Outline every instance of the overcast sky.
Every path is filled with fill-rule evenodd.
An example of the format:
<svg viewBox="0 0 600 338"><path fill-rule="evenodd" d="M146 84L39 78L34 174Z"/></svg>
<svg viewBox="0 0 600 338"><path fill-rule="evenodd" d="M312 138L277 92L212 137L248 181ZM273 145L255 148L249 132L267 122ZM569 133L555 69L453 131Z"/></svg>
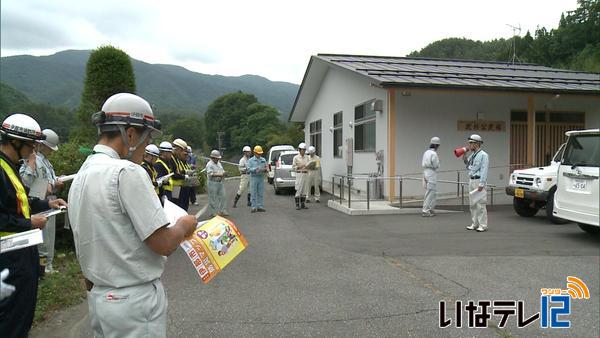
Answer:
<svg viewBox="0 0 600 338"><path fill-rule="evenodd" d="M403 56L436 40L451 37L463 37L476 40L488 40L496 38L510 38L514 32L507 24L521 27L521 37L529 29L533 35L536 27L556 28L562 12L577 8L577 0L438 0L344 0L215 0L211 1L157 0L105 0L101 1L71 0L0 0L1 24L1 56L26 54L35 55L48 55L66 49L91 49L108 44L121 48L132 57L146 62L176 64L201 73L228 75L256 74L275 80L300 84L311 54L327 53Z"/></svg>

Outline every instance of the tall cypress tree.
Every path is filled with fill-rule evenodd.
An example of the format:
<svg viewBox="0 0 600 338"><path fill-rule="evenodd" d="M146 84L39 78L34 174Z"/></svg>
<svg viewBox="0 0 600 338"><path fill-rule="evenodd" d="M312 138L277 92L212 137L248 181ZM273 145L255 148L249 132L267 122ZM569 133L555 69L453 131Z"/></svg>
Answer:
<svg viewBox="0 0 600 338"><path fill-rule="evenodd" d="M81 102L76 114L80 127L75 132L73 136L81 142L90 144L94 142L96 130L91 123L91 118L92 114L99 111L106 99L115 94L123 92L134 93L136 89L135 82L135 78L130 58L125 52L112 46L102 46L92 51L86 66L86 75Z"/></svg>

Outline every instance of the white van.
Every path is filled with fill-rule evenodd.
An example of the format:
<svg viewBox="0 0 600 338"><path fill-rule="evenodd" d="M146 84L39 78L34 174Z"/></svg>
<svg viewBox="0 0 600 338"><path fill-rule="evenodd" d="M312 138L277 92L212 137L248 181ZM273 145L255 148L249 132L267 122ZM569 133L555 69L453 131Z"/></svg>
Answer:
<svg viewBox="0 0 600 338"><path fill-rule="evenodd" d="M566 132L568 139L557 175L557 189L555 194L553 214L556 217L577 222L580 228L586 232L596 234L600 233L599 219L600 215L599 181L600 173L600 129L595 129Z"/></svg>
<svg viewBox="0 0 600 338"><path fill-rule="evenodd" d="M282 152L296 149L291 145L275 145L277 146L272 146L269 150L267 158L268 178L268 182L273 185L274 175L275 162L279 157Z"/></svg>

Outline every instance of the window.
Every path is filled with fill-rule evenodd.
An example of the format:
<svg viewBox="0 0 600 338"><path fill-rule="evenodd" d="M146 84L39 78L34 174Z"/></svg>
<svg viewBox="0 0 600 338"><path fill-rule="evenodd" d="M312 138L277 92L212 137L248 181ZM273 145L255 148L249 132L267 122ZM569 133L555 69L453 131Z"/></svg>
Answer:
<svg viewBox="0 0 600 338"><path fill-rule="evenodd" d="M334 114L333 133L333 156L341 159L343 152L343 112L339 112Z"/></svg>
<svg viewBox="0 0 600 338"><path fill-rule="evenodd" d="M372 100L355 107L354 126L354 146L356 151L375 152L375 129L376 123L375 119L376 115L372 104L374 101Z"/></svg>
<svg viewBox="0 0 600 338"><path fill-rule="evenodd" d="M316 154L321 157L321 146L322 124L322 120L320 119L318 120L310 123L310 145L314 146L316 149Z"/></svg>

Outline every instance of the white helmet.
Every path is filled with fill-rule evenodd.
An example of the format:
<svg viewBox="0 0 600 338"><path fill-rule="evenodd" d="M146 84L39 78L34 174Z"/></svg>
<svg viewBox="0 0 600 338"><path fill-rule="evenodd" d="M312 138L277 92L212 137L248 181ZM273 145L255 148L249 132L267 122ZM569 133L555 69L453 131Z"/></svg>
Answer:
<svg viewBox="0 0 600 338"><path fill-rule="evenodd" d="M146 146L145 151L146 154L154 156L159 156L159 149L156 145L152 144L148 144L150 145Z"/></svg>
<svg viewBox="0 0 600 338"><path fill-rule="evenodd" d="M220 159L221 157L221 155L219 151L217 150L212 150L210 154L211 159L212 158L215 158Z"/></svg>
<svg viewBox="0 0 600 338"><path fill-rule="evenodd" d="M306 150L306 143L303 142L299 144L298 147L299 149L303 149Z"/></svg>
<svg viewBox="0 0 600 338"><path fill-rule="evenodd" d="M245 152L250 152L252 151L250 147L251 146L244 146L242 151Z"/></svg>
<svg viewBox="0 0 600 338"><path fill-rule="evenodd" d="M468 142L471 143L483 143L482 137L480 135L476 134L472 134L468 139Z"/></svg>
<svg viewBox="0 0 600 338"><path fill-rule="evenodd" d="M7 117L2 123L0 130L0 134L5 137L28 141L33 141L44 140L46 136L43 134L39 125L32 117L24 114L14 114Z"/></svg>
<svg viewBox="0 0 600 338"><path fill-rule="evenodd" d="M438 137L432 137L430 141L430 144L436 145L440 145L440 138Z"/></svg>
<svg viewBox="0 0 600 338"><path fill-rule="evenodd" d="M191 146L188 145L186 149L188 153L192 154L190 153L192 153L192 150Z"/></svg>
<svg viewBox="0 0 600 338"><path fill-rule="evenodd" d="M128 93L119 93L113 95L106 100L102 107L102 111L93 114L92 119L93 123L98 127L99 131L103 131L120 130L120 127L134 126L138 126L146 128L152 133L151 137L159 136L161 127L160 121L155 119L153 112L148 102L142 98L136 95Z"/></svg>
<svg viewBox="0 0 600 338"><path fill-rule="evenodd" d="M170 142L166 141L164 141L159 144L159 150L162 152L171 152L173 151L173 147Z"/></svg>
<svg viewBox="0 0 600 338"><path fill-rule="evenodd" d="M46 136L46 139L39 142L46 146L54 151L58 151L59 137L53 130L49 129L45 129L41 132Z"/></svg>
<svg viewBox="0 0 600 338"><path fill-rule="evenodd" d="M315 153L316 152L316 148L313 146L309 146L307 152L307 153L311 155Z"/></svg>
<svg viewBox="0 0 600 338"><path fill-rule="evenodd" d="M173 145L185 150L186 150L188 146L186 142L183 140L179 138L177 139L175 139L172 143Z"/></svg>

